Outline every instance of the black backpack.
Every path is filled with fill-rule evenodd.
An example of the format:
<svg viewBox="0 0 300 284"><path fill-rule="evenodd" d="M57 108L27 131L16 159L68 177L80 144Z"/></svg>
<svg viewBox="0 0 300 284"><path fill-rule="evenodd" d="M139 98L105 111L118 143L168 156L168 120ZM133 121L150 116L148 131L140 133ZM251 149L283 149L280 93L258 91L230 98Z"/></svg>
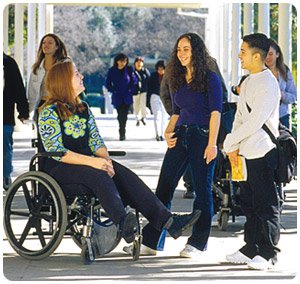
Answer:
<svg viewBox="0 0 300 284"><path fill-rule="evenodd" d="M272 141L276 146L278 155L277 166L275 170L274 177L276 183L281 183L285 184L289 183L296 174L297 164L297 145L296 140L289 129L283 125L284 124L279 123L279 136L276 138L265 123L262 127L267 133L270 137ZM248 111L251 112L251 108L247 105Z"/></svg>
<svg viewBox="0 0 300 284"><path fill-rule="evenodd" d="M278 152L278 163L277 167L275 171L275 183L281 183L286 184L290 182L295 175L296 177L297 159L297 143L290 130L286 127L280 123L279 126L279 137L276 139L272 132L270 131L268 127L264 124L262 128L267 132L271 139L274 144L276 144Z"/></svg>

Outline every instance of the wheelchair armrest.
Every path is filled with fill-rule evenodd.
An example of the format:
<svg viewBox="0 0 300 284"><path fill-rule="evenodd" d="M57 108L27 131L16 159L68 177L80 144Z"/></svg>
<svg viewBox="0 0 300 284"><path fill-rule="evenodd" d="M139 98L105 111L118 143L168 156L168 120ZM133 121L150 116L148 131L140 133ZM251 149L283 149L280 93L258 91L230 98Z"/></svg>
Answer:
<svg viewBox="0 0 300 284"><path fill-rule="evenodd" d="M30 171L34 170L35 161L39 158L43 158L58 157L63 157L65 153L66 152L40 152L42 153L37 153L31 158L29 167Z"/></svg>
<svg viewBox="0 0 300 284"><path fill-rule="evenodd" d="M114 151L108 151L109 155L112 156L125 156L126 154L126 152L124 151L118 151L112 150Z"/></svg>

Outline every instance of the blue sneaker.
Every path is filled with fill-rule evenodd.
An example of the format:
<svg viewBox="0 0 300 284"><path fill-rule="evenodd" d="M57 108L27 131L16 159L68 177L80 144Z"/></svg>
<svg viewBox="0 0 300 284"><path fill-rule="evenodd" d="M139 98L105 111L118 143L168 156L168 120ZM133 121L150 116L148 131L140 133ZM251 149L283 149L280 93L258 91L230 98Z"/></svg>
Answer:
<svg viewBox="0 0 300 284"><path fill-rule="evenodd" d="M184 231L191 227L192 225L196 223L199 218L201 214L201 210L196 210L189 214L184 214L180 215L174 214L172 216L167 222L164 226L167 230L170 235L175 239L176 239L182 235Z"/></svg>

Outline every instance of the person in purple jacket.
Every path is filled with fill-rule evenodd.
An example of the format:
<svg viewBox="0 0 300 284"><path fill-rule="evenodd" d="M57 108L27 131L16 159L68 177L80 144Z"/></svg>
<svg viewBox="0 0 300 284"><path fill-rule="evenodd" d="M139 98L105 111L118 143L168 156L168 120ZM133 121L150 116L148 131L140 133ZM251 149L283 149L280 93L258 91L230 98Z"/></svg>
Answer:
<svg viewBox="0 0 300 284"><path fill-rule="evenodd" d="M156 191L158 197L169 209L177 185L188 164L191 168L193 185L195 189L195 197L192 211L201 210L201 216L193 226L192 234L188 239L186 246L180 253L180 257L199 257L206 248L211 229L211 223L214 212L213 207L212 186L215 161L217 154L217 142L222 106L222 88L221 81L216 73L210 71L209 64L210 57L202 39L196 33L188 33L180 36L177 41L173 50L170 61L166 69L166 75L169 79L169 84L173 108L173 114L165 131L164 136L168 146L163 162ZM155 229L150 223L143 228L143 245L141 249L141 254L154 254L163 248L163 241L165 234ZM129 250L124 248L125 252Z"/></svg>
<svg viewBox="0 0 300 284"><path fill-rule="evenodd" d="M126 126L128 113L129 109L133 102L133 94L134 88L137 83L137 79L135 75L132 67L128 66L128 58L124 53L120 53L115 56L113 66L109 70L107 76L105 85L108 91L112 93L112 104L117 110L118 115L117 117L119 124L119 137L120 141L125 140L126 138Z"/></svg>

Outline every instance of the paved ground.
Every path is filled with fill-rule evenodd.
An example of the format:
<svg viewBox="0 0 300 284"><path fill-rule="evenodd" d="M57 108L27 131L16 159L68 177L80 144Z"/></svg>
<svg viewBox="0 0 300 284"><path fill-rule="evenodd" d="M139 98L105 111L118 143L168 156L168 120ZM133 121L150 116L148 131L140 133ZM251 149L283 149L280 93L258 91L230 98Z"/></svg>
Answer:
<svg viewBox="0 0 300 284"><path fill-rule="evenodd" d="M202 256L195 260L185 259L178 257L180 251L186 243L187 235L175 240L169 237L167 238L165 251L154 257L143 256L135 262L121 251L126 242L121 242L113 252L102 258L97 259L92 265L86 266L81 263L80 250L70 238L66 237L52 256L40 261L29 261L16 254L9 244L4 233L2 246L3 256L3 280L26 281L61 280L92 281L96 280L109 281L151 281L170 280L174 281L213 280L223 281L240 280L278 280L282 281L295 280L299 266L297 259L299 252L299 240L297 236L297 180L286 187L287 196L282 217L282 230L280 245L282 251L279 255L279 263L273 271L264 272L248 270L245 265L230 265L224 262L226 254L236 251L243 243L243 216L237 218L235 223L230 222L227 231L218 231L215 215L213 227L207 250ZM101 133L109 149L121 149L127 152L126 157L116 158L133 170L148 184L151 189L155 189L162 160L166 147L165 142L159 142L155 141L153 121L150 116L146 126L136 127L134 118L131 114L127 128L127 140L120 142L118 138L117 122L114 115L101 115L96 114ZM29 158L33 155L34 151L31 147L30 140L33 135L30 126L23 126L20 132L15 132L14 178L27 170ZM182 182L178 186L173 203L172 212L189 212L193 201L182 198L184 188Z"/></svg>

